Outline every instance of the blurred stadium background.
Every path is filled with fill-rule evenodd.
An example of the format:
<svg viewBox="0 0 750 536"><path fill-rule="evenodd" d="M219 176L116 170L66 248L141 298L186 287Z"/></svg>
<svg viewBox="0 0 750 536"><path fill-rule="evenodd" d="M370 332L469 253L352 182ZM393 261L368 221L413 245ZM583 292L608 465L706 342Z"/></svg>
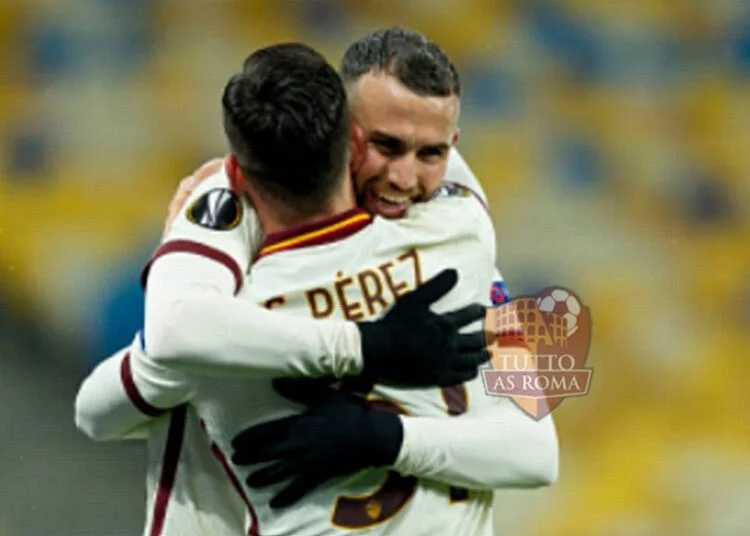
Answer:
<svg viewBox="0 0 750 536"><path fill-rule="evenodd" d="M590 397L567 400L555 413L563 448L560 481L552 489L529 492L498 492L497 533L508 536L750 535L750 431L746 392L750 314L750 4L743 0L318 0L165 1L151 0L3 0L0 4L0 484L0 536L137 534L143 519L143 453L139 445L95 445L78 434L73 425L73 397L79 381L96 361L127 342L142 316L137 274L158 238L166 205L179 179L205 159L224 152L219 117L219 92L252 48L283 39L302 40L319 47L335 62L349 40L376 27L397 23L420 29L444 46L460 67L464 85L461 149L489 192L498 234L500 265L514 295L537 291L550 283L574 287L593 312L594 337L588 363L594 370Z"/></svg>

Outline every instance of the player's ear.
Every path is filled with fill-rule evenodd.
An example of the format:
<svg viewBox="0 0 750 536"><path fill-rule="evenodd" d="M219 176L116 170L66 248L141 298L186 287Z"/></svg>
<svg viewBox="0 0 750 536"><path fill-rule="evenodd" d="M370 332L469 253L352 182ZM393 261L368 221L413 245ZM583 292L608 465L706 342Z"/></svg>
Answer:
<svg viewBox="0 0 750 536"><path fill-rule="evenodd" d="M458 129L454 132L452 140L452 145L456 145L459 139L460 135L460 129Z"/></svg>
<svg viewBox="0 0 750 536"><path fill-rule="evenodd" d="M236 157L232 152L225 157L224 164L231 188L238 195L243 193L246 189L246 182L242 171Z"/></svg>
<svg viewBox="0 0 750 536"><path fill-rule="evenodd" d="M350 140L349 144L350 162L350 170L353 176L360 170L364 162L366 151L366 144L364 138L364 133L361 127L352 121L350 128Z"/></svg>

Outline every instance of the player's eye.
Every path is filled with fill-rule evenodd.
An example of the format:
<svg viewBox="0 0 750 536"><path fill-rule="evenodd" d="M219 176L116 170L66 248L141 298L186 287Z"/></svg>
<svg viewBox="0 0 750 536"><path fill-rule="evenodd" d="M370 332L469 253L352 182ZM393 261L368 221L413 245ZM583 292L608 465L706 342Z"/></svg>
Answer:
<svg viewBox="0 0 750 536"><path fill-rule="evenodd" d="M393 156L398 155L403 153L403 145L398 140L392 139L375 139L370 141L372 142L381 154L388 156Z"/></svg>
<svg viewBox="0 0 750 536"><path fill-rule="evenodd" d="M443 158L447 154L447 150L442 147L425 147L418 152L419 157L424 160L431 162L439 160Z"/></svg>

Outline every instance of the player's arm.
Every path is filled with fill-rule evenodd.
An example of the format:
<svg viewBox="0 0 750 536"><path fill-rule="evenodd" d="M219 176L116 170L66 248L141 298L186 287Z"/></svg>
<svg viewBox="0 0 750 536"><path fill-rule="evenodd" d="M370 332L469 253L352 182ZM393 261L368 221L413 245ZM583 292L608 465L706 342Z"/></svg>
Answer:
<svg viewBox="0 0 750 536"><path fill-rule="evenodd" d="M150 380L163 378L161 384L174 387L187 381L187 377L164 368L156 375L148 373L149 365L144 362L140 337L136 336L132 344L117 351L114 355L102 360L81 384L75 399L75 422L78 429L92 439L99 441L119 439L141 439L146 437L150 425L168 412L168 408L159 408L150 403L143 394L155 391ZM223 164L222 159L217 158L205 163L192 174L182 180L170 203L163 231L165 238L187 201L201 182L221 171ZM156 364L150 363L151 370L157 370ZM160 389L164 395L170 389Z"/></svg>
<svg viewBox="0 0 750 536"><path fill-rule="evenodd" d="M328 375L341 376L360 372L362 365L359 333L355 325L349 322L332 320L322 322L269 311L248 300L233 297L237 284L226 267L200 252L176 252L155 261L150 269L146 299L145 326L146 347L152 359L165 366L217 377L323 376Z"/></svg>
<svg viewBox="0 0 750 536"><path fill-rule="evenodd" d="M532 488L551 485L557 480L559 460L559 444L553 419L550 414L538 421L528 416L509 399L494 397L488 407L448 419L416 416L400 416L403 434L398 456L392 468L400 473L437 481L444 484L477 490L490 490L502 488ZM518 355L530 352L526 346L516 342L517 333L503 343L504 353Z"/></svg>
<svg viewBox="0 0 750 536"><path fill-rule="evenodd" d="M170 370L150 361L143 351L141 338L138 334L130 346L123 348L99 364L84 381L78 391L75 402L75 423L79 430L95 441L105 441L119 439L137 439L145 437L150 424L168 413L170 409L190 399L198 383L183 372Z"/></svg>
<svg viewBox="0 0 750 536"><path fill-rule="evenodd" d="M550 485L556 481L558 472L559 446L555 427L550 415L537 422L525 414L509 400L502 399L498 404L481 412L453 417L448 420L441 418L402 416L403 440L393 469L403 474L439 481L445 484L479 490L490 490L502 488L531 488Z"/></svg>

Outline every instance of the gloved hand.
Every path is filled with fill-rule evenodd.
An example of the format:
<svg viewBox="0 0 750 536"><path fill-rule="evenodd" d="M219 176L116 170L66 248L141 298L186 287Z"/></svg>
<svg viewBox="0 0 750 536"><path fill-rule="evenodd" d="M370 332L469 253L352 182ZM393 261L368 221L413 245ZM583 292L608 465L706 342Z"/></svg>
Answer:
<svg viewBox="0 0 750 536"><path fill-rule="evenodd" d="M249 487L262 488L291 479L291 483L271 499L271 508L281 508L289 506L326 481L336 477L355 473L366 468L393 465L398 455L403 439L403 428L398 415L374 410L363 399L335 390L324 381L311 379L288 379L274 380L275 391L288 399L308 406L308 410L301 414L261 424L247 429L234 438L232 461L238 465L246 465L275 462L250 474L246 481Z"/></svg>
<svg viewBox="0 0 750 536"><path fill-rule="evenodd" d="M459 334L459 329L485 317L485 308L477 303L447 313L437 314L430 310L430 306L449 292L457 283L458 275L455 269L446 269L409 293L402 296L385 316L375 321L357 323L361 336L364 366L362 375L383 384L388 383L414 387L445 386L462 383L473 379L478 373L478 367L490 359L483 330L468 334Z"/></svg>

